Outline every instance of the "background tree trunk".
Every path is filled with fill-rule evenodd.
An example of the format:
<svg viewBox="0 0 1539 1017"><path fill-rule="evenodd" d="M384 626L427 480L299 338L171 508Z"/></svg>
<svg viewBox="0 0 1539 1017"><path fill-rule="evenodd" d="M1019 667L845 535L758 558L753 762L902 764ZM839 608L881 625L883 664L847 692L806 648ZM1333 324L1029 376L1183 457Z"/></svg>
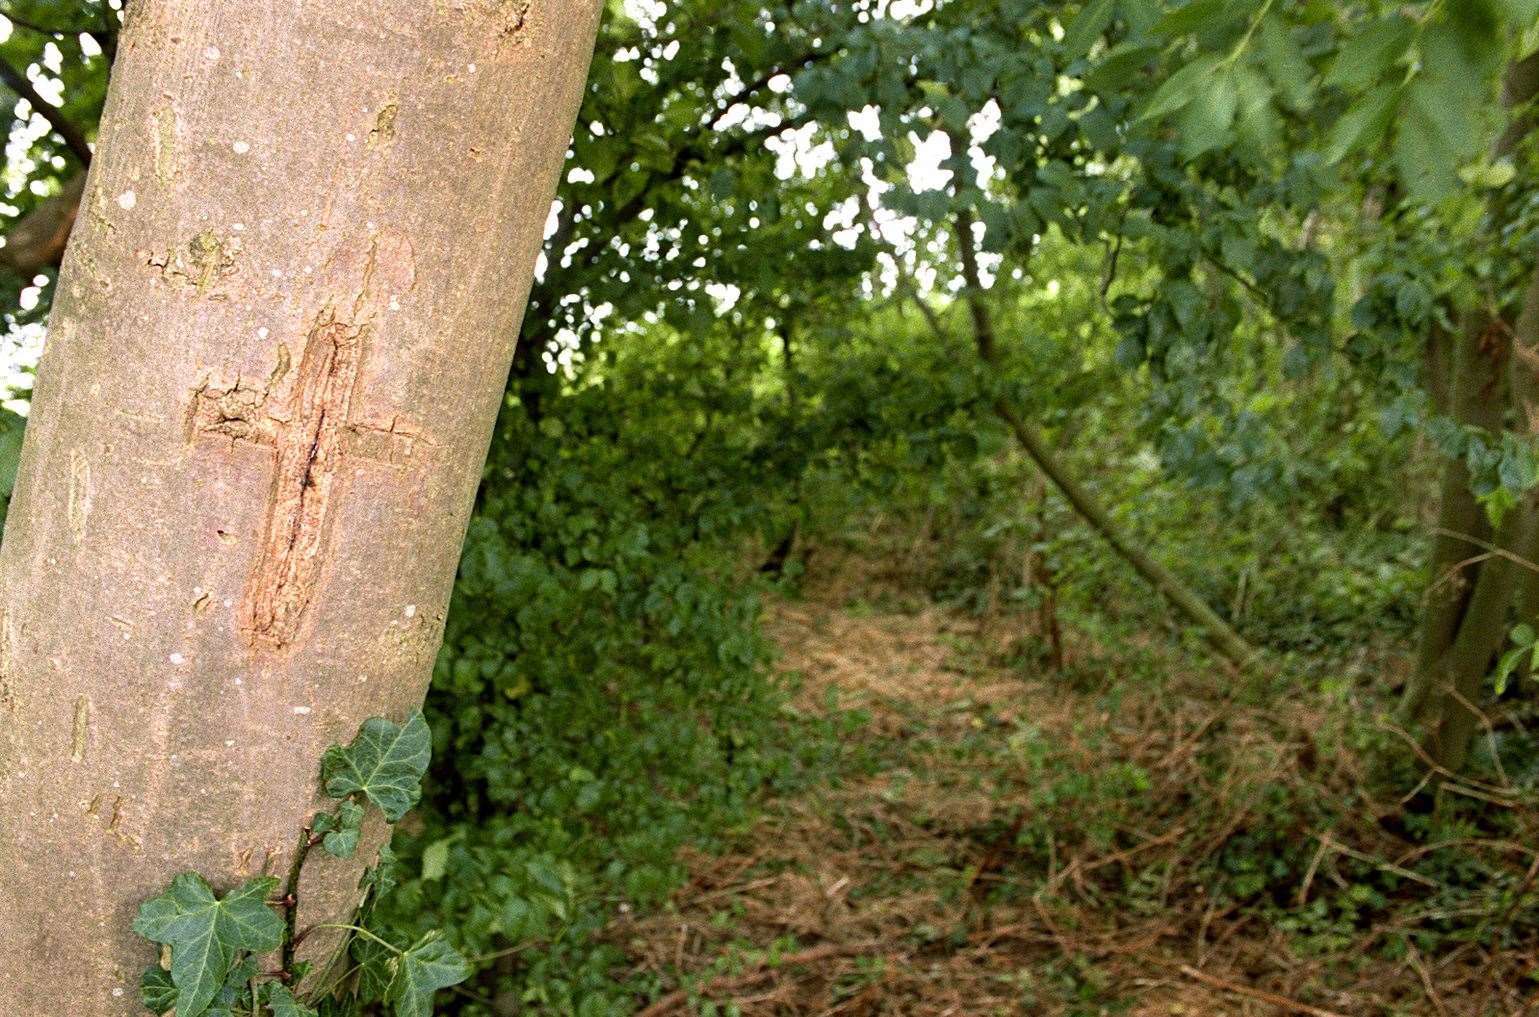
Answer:
<svg viewBox="0 0 1539 1017"><path fill-rule="evenodd" d="M1500 648L1513 602L1527 584L1510 558L1484 554L1494 536L1499 553L1522 555L1530 551L1539 535L1539 523L1532 497L1525 498L1495 535L1471 489L1471 479L1463 462L1452 458L1444 464L1440 488L1440 508L1429 561L1429 584L1420 630L1415 670L1405 690L1401 712L1422 728L1428 754L1446 769L1456 770L1463 765L1476 718L1469 709L1494 654ZM1461 424L1499 434L1514 403L1520 404L1518 428L1529 431L1535 422L1521 410L1533 390L1532 365L1510 363L1516 346L1504 307L1468 311L1454 340L1446 407L1438 406ZM1538 52L1512 65L1504 82L1503 101L1508 109L1523 109L1539 94L1539 56ZM1534 125L1531 109L1517 116L1493 147L1493 159L1512 157ZM1493 237L1510 219L1505 192L1499 192L1488 213L1488 231ZM1517 327L1517 347L1534 342L1535 323L1527 306Z"/></svg>
<svg viewBox="0 0 1539 1017"><path fill-rule="evenodd" d="M597 30L598 0L356 0L281 6L239 0L139 0L130 7L82 212L65 260L0 564L0 1013L21 1017L138 1017L138 975L157 953L129 933L134 909L181 871L196 870L218 885L286 869L300 829L317 809L319 757L373 715L401 716L421 702L435 657L458 556ZM313 855L301 893L300 927L348 917L369 850L350 863Z"/></svg>
<svg viewBox="0 0 1539 1017"><path fill-rule="evenodd" d="M1483 561L1455 637L1424 679L1428 698L1421 710L1426 726L1427 753L1446 771L1457 772L1464 766L1480 719L1477 709L1492 662L1505 641L1512 609L1528 568L1516 559L1532 551L1539 532L1539 490L1531 490L1509 511L1495 540L1496 551ZM1517 416L1512 428L1532 438L1539 438L1539 272L1528 287L1511 342L1510 393Z"/></svg>

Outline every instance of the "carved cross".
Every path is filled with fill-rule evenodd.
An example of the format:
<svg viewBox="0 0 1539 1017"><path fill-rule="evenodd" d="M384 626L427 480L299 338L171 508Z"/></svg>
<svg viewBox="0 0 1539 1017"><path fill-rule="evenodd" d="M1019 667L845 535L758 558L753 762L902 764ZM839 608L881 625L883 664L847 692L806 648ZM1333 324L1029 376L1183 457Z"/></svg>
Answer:
<svg viewBox="0 0 1539 1017"><path fill-rule="evenodd" d="M249 643L282 649L293 641L317 583L329 532L337 512L336 493L342 464L351 457L400 467L408 463L421 436L393 418L383 427L354 417L362 362L373 327L339 322L331 309L319 316L309 333L285 398L274 396L293 368L287 346L279 345L276 368L260 389L239 380L227 389L205 383L196 391L188 421L189 440L212 436L273 449L273 479L259 555L241 604L238 626Z"/></svg>

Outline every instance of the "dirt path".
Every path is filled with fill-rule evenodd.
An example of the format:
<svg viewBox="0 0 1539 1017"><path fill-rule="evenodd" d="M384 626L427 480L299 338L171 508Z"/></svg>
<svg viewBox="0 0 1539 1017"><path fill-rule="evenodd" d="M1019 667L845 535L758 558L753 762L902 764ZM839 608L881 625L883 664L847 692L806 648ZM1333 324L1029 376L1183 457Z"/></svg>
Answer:
<svg viewBox="0 0 1539 1017"><path fill-rule="evenodd" d="M1428 988L1410 964L1360 972L1344 992L1322 957L1294 956L1282 933L1208 900L1183 876L1258 818L1243 790L1296 764L1300 749L1196 700L1169 709L1129 698L1117 718L1104 709L1105 697L1075 691L1064 678L1029 679L988 659L977 622L932 606L906 605L886 591L811 577L802 599L773 605L767 627L782 651L780 667L802 681L794 706L807 715L854 709L869 718L848 734L849 774L831 786L773 804L756 829L730 855L691 859L692 879L665 913L628 918L613 930L639 972L671 991L642 1015L987 1017L1019 1014L1169 1017L1476 1013ZM1261 762L1205 787L1192 761L1203 736L1219 724ZM1213 815L1195 819L1183 813L1198 798L1218 803Z"/></svg>

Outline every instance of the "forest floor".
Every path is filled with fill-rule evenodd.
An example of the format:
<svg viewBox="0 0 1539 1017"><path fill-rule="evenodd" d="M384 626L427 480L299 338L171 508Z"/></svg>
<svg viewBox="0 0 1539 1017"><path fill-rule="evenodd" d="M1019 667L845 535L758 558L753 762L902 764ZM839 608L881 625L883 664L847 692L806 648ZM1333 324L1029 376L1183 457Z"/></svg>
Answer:
<svg viewBox="0 0 1539 1017"><path fill-rule="evenodd" d="M1362 871L1406 873L1407 899L1428 896L1424 878L1396 864L1395 845L1367 815L1358 826L1327 820L1311 829L1309 808L1275 800L1301 770L1323 791L1362 783L1355 755L1331 741L1331 718L1305 702L1263 713L1217 697L1211 676L1184 687L1109 692L1092 648L1069 647L1066 671L1051 675L984 650L1012 640L1003 626L905 595L901 578L867 562L825 555L795 597L771 605L766 624L797 691L791 707L803 717L854 710L863 717L845 746L849 771L830 785L769 804L763 818L724 855L690 857L691 878L662 912L625 916L609 932L631 959L633 974L665 989L641 1016L989 1017L1004 1014L1267 1017L1280 1014L1331 1017L1532 1013L1534 954L1469 945L1423 957L1413 944L1392 961L1384 953L1413 907L1370 922L1347 915ZM1274 851L1294 855L1277 913L1299 915L1295 923L1209 894L1213 875Z"/></svg>

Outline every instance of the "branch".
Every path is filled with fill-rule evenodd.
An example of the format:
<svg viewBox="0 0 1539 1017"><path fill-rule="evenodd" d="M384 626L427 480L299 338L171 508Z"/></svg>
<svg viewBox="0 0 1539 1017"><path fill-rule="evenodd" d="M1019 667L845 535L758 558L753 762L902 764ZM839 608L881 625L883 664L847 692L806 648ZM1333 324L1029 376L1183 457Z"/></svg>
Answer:
<svg viewBox="0 0 1539 1017"><path fill-rule="evenodd" d="M21 98L25 99L34 110L48 121L54 131L85 166L89 166L92 158L92 152L83 134L78 127L65 117L60 109L45 101L37 92L26 76L0 56L0 80Z"/></svg>
<svg viewBox="0 0 1539 1017"><path fill-rule="evenodd" d="M1256 989L1212 975L1188 965L1182 965L1179 970L1189 978L1208 986L1263 1002L1284 1011L1314 1017L1343 1017L1339 1013L1318 1008L1277 994Z"/></svg>

